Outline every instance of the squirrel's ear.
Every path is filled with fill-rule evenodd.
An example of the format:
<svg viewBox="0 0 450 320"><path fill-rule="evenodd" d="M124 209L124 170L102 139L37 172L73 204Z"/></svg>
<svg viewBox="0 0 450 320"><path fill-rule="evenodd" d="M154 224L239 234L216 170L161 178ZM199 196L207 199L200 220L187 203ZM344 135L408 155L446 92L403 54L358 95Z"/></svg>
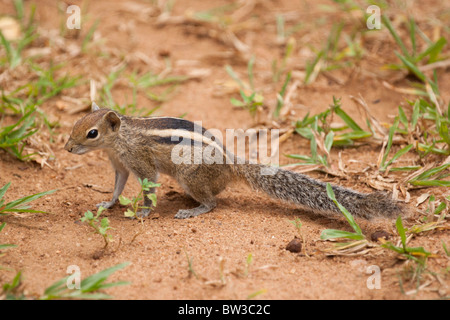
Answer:
<svg viewBox="0 0 450 320"><path fill-rule="evenodd" d="M91 107L91 111L93 112L101 109L99 107L93 100Z"/></svg>
<svg viewBox="0 0 450 320"><path fill-rule="evenodd" d="M114 132L117 132L119 129L121 124L121 120L120 119L116 113L112 111L109 111L104 117L104 118L106 122L111 128Z"/></svg>

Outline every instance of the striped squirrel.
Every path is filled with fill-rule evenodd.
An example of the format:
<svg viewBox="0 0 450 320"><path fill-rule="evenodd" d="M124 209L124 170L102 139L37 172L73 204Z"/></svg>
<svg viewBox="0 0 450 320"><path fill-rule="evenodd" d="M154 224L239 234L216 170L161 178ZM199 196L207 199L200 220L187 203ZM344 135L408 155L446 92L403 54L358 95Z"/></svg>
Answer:
<svg viewBox="0 0 450 320"><path fill-rule="evenodd" d="M217 142L203 135L206 130L202 127L200 133L194 129L194 123L184 119L168 117L134 117L122 115L110 109L100 108L93 101L91 112L76 122L69 139L64 148L73 154L81 154L98 149L105 149L115 171L115 187L111 201L99 203L97 207L102 206L108 209L115 204L123 190L131 171L137 177L156 182L159 173L166 174L175 178L185 191L189 195L201 205L192 209L179 209L174 218L183 218L193 217L210 211L216 207L216 196L231 182L245 182L254 189L263 191L273 198L280 199L297 205L302 208L324 215L341 213L333 201L328 198L326 191L326 184L301 174L275 167L270 167L240 159ZM393 218L404 211L404 206L379 192L364 194L337 186L333 186L337 201L343 205L351 214L368 219L379 217ZM175 147L180 145L179 138L189 141L189 148L194 148L195 143L203 149L214 146L213 155L233 160L222 163L211 161L180 163L174 162L171 156ZM147 217L151 210L151 200L144 196L144 207L149 207L139 212L139 216ZM261 174L261 169L272 169L274 174ZM154 189L150 189L147 193L154 193ZM192 158L194 153L189 153Z"/></svg>

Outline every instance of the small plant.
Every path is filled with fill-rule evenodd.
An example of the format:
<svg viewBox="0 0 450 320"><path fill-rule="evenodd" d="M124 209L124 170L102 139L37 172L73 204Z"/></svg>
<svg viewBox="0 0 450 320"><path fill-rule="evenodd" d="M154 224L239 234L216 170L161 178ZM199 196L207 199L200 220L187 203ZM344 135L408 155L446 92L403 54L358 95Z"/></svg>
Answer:
<svg viewBox="0 0 450 320"><path fill-rule="evenodd" d="M294 226L297 230L303 243L302 250L303 248L303 254L304 252L305 256L309 257L309 256L306 251L306 240L304 235L301 229L302 225L302 223L300 219L299 218L295 218L295 220L289 221L290 223L294 225Z"/></svg>
<svg viewBox="0 0 450 320"><path fill-rule="evenodd" d="M445 202L442 202L436 207L435 203L439 202L435 200L435 196L431 195L428 203L429 205L427 210L428 212L428 216L424 216L423 219L425 222L424 224L414 225L410 228L407 231L413 234L417 234L437 229L444 229L446 222L446 210L444 210L447 206ZM434 221L432 219L437 216L439 217Z"/></svg>
<svg viewBox="0 0 450 320"><path fill-rule="evenodd" d="M110 268L103 270L80 281L80 289L69 289L67 286L67 281L70 276L69 276L57 281L45 290L43 295L38 299L43 300L66 299L111 299L112 297L103 293L98 293L98 291L108 288L131 284L128 282L121 281L112 283L105 283L109 276L115 272L129 265L129 262L125 262L114 266Z"/></svg>
<svg viewBox="0 0 450 320"><path fill-rule="evenodd" d="M2 250L18 246L14 244L0 244L0 257L1 257L6 253L2 253ZM6 225L6 222L5 222L0 225L0 233ZM0 265L0 270L5 269L7 268L5 268Z"/></svg>
<svg viewBox="0 0 450 320"><path fill-rule="evenodd" d="M242 99L243 100L239 100L235 98L231 98L230 101L234 106L241 107L248 110L249 111L251 115L255 115L256 111L257 111L258 107L263 105L263 100L264 100L263 96L255 92L251 92L248 96L243 89L240 90L240 95Z"/></svg>
<svg viewBox="0 0 450 320"><path fill-rule="evenodd" d="M246 259L246 265L244 273L244 277L248 277L250 269L250 267L253 262L253 255L250 253L249 253Z"/></svg>
<svg viewBox="0 0 450 320"><path fill-rule="evenodd" d="M392 244L391 242L383 242L382 247L392 250L403 256L416 262L423 266L427 258L433 254L427 251L422 247L407 247L407 241L406 232L402 220L400 215L396 221L396 227L401 240L401 247Z"/></svg>
<svg viewBox="0 0 450 320"><path fill-rule="evenodd" d="M16 245L12 244L0 244L0 250L2 250L13 247L16 247ZM6 222L5 222L0 225L0 233L6 225ZM0 252L0 257L5 254Z"/></svg>
<svg viewBox="0 0 450 320"><path fill-rule="evenodd" d="M274 83L278 83L282 74L286 71L287 63L289 59L292 55L294 51L296 43L295 39L291 36L286 43L286 47L281 63L279 64L277 60L273 60L272 65L272 74L273 72L272 80Z"/></svg>
<svg viewBox="0 0 450 320"><path fill-rule="evenodd" d="M98 210L96 215L95 215L90 211L85 212L84 217L80 218L82 222L87 222L89 226L93 228L95 233L101 235L105 243L104 248L105 249L112 240L112 236L108 232L111 228L109 224L109 219L106 217L102 218L99 222L99 218L101 214L105 209L106 208L100 207Z"/></svg>
<svg viewBox="0 0 450 320"><path fill-rule="evenodd" d="M261 295L267 293L267 289L261 289L249 294L246 298L248 300L250 300L256 298L256 297Z"/></svg>
<svg viewBox="0 0 450 320"><path fill-rule="evenodd" d="M319 74L319 73L341 68L352 66L355 64L354 60L358 61L363 57L364 53L361 43L361 31L356 31L350 36L344 33L344 39L347 45L341 49L339 46L339 41L343 33L344 23L339 23L333 25L327 40L321 49L316 51L315 57L306 63L304 83L306 85L313 83Z"/></svg>
<svg viewBox="0 0 450 320"><path fill-rule="evenodd" d="M119 199L121 205L131 205L132 208L127 210L125 213L125 217L136 217L136 215L140 209L150 209L157 205L157 198L155 193L148 193L150 190L160 186L160 184L153 183L146 178L142 180L138 178L139 183L141 187L140 191L137 196L130 199L126 197L121 195ZM145 196L152 201L152 207L145 207L138 204L144 199Z"/></svg>
<svg viewBox="0 0 450 320"><path fill-rule="evenodd" d="M3 284L2 288L2 292L0 294L0 300L22 300L26 299L25 295L23 294L22 279L22 272L20 271L18 272L17 272L11 283L7 283Z"/></svg>
<svg viewBox="0 0 450 320"><path fill-rule="evenodd" d="M34 18L36 6L32 5L30 14L27 22L24 21L24 6L23 1L19 0L14 2L16 13L16 18L19 23L21 28L23 32L23 37L19 38L21 39L8 40L0 30L0 43L4 48L6 52L5 61L2 57L0 60L0 65L7 63L10 69L14 69L22 63L22 54L23 50L35 40L38 36L34 22Z"/></svg>
<svg viewBox="0 0 450 320"><path fill-rule="evenodd" d="M450 187L450 181L446 180L441 180L449 175L445 170L450 167L450 163L448 163L425 171L407 182L413 185L419 186Z"/></svg>
<svg viewBox="0 0 450 320"><path fill-rule="evenodd" d="M332 255L349 254L353 254L359 252L364 248L372 246L363 234L361 229L347 209L340 204L336 199L331 184L327 183L326 189L328 197L333 201L343 214L350 225L353 228L354 232L342 231L344 230L329 229L323 230L321 234L321 239L324 240L336 239L338 238L345 239L348 241L335 243L333 248L325 250Z"/></svg>
<svg viewBox="0 0 450 320"><path fill-rule="evenodd" d="M10 182L0 188L0 216L2 216L17 213L47 213L44 211L34 210L29 206L24 205L28 203L47 195L51 194L57 190L52 190L31 195L9 202L5 204L5 200L3 198L6 192L12 183Z"/></svg>
<svg viewBox="0 0 450 320"><path fill-rule="evenodd" d="M240 95L243 100L239 100L235 98L231 98L230 101L234 106L241 107L249 111L252 116L254 116L259 107L263 105L264 101L264 97L254 89L254 82L253 67L255 59L253 56L248 62L247 71L249 80L249 84L243 82L239 77L234 71L232 67L228 65L225 68L227 72L234 81L238 84L239 88Z"/></svg>
<svg viewBox="0 0 450 320"><path fill-rule="evenodd" d="M354 145L358 140L371 137L372 133L363 130L342 108L340 99L333 97L333 102L327 110L319 114L310 117L308 113L302 120L297 121L295 131L302 136L310 140L311 156L290 154L287 157L304 161L297 164L301 165L314 164L319 164L325 167L330 167L330 151L332 146L349 146ZM330 124L335 114L344 121L345 125L338 128L331 128ZM349 132L339 133L339 131L350 130ZM319 154L318 149L319 147L323 154Z"/></svg>
<svg viewBox="0 0 450 320"><path fill-rule="evenodd" d="M424 83L430 85L434 93L438 94L438 90L437 83L425 76L423 72L420 70L418 65L421 61L426 60L428 64L438 61L443 48L447 44L447 40L443 37L439 38L436 42L432 42L430 39L426 38L427 46L422 52L417 52L417 40L416 33L420 30L413 18L410 18L408 26L412 48L409 50L395 29L386 15L382 15L382 21L392 36L394 40L400 49L401 53L394 52L401 61L403 65L391 65L390 67L394 69L399 69L401 68L406 69ZM419 34L423 34L421 31Z"/></svg>
<svg viewBox="0 0 450 320"><path fill-rule="evenodd" d="M186 250L184 248L184 250L188 265L188 274L190 278L193 275L197 280L198 278L198 276L195 271L193 267L193 258L190 258Z"/></svg>
<svg viewBox="0 0 450 320"><path fill-rule="evenodd" d="M392 158L388 161L387 160L388 155L393 143L393 137L398 127L399 122L399 118L397 117L393 124L390 128L387 143L386 149L384 150L384 154L381 161L379 170L382 172L386 171L388 167L389 166L400 157L408 152L413 148L413 144L410 144L396 152Z"/></svg>
<svg viewBox="0 0 450 320"><path fill-rule="evenodd" d="M348 222L355 232L341 231L343 230L328 229L324 230L321 235L321 239L325 240L339 238L344 238L352 240L364 240L365 238L359 226L355 221L353 217L344 206L343 206L336 200L334 192L331 185L328 182L326 188L328 197L332 200L343 214Z"/></svg>
<svg viewBox="0 0 450 320"><path fill-rule="evenodd" d="M291 72L288 72L286 76L285 80L279 93L277 93L277 102L276 107L274 111L273 116L274 118L278 118L281 110L284 105L284 98L286 91L287 86L290 81L291 77Z"/></svg>
<svg viewBox="0 0 450 320"><path fill-rule="evenodd" d="M442 241L442 246L447 257L450 257L450 251L447 247L444 241Z"/></svg>
<svg viewBox="0 0 450 320"><path fill-rule="evenodd" d="M31 154L24 155L24 149L26 145L25 140L29 137L37 132L37 130L35 127L35 117L33 116L34 110L30 110L25 114L15 123L11 125L7 126L0 126L0 147L20 160L23 161L34 155Z"/></svg>

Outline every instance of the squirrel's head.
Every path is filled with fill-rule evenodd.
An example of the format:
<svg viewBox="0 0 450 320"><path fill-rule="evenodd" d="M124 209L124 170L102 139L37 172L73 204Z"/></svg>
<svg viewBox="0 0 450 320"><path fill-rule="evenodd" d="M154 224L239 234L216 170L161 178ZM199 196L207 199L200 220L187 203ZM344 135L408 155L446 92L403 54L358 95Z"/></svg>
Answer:
<svg viewBox="0 0 450 320"><path fill-rule="evenodd" d="M109 109L100 109L93 101L92 106L92 112L88 114L76 122L69 139L64 148L71 153L82 154L93 150L112 147L115 139L118 134L121 124L121 120L117 113Z"/></svg>

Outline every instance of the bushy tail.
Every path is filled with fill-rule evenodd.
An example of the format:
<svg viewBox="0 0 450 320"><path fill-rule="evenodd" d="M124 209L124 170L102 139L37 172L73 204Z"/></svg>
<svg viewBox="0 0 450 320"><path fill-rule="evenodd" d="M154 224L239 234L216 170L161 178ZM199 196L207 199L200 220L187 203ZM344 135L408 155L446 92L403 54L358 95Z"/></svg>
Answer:
<svg viewBox="0 0 450 320"><path fill-rule="evenodd" d="M320 214L340 214L340 210L327 195L326 188L326 183L312 179L304 175L290 171L258 164L251 164L247 163L234 165L234 169L237 175L248 183L254 189L263 191L272 197L296 204L304 208ZM387 197L387 195L381 192L366 194L359 193L352 190L336 186L332 186L337 201L341 204L353 215L370 219L377 217L386 217L393 218L402 213L403 209L401 205L393 200Z"/></svg>

